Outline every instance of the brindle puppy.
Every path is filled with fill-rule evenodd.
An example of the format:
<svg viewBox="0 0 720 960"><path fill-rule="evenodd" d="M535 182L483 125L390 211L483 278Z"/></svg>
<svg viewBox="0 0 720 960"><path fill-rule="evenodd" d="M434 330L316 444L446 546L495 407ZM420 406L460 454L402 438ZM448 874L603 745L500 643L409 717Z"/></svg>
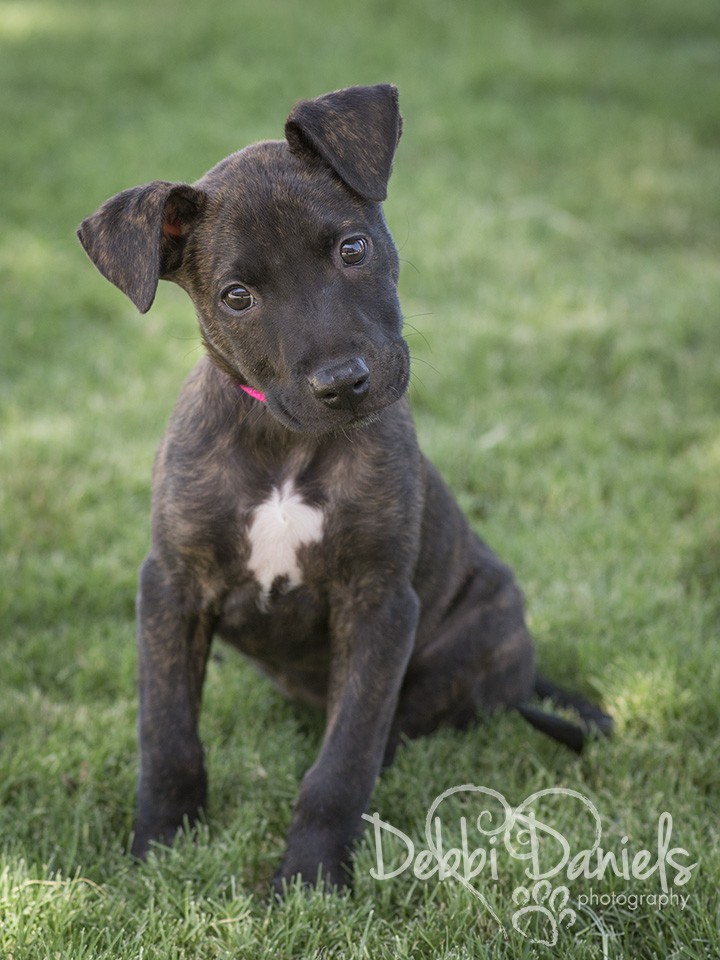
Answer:
<svg viewBox="0 0 720 960"><path fill-rule="evenodd" d="M303 777L275 887L294 876L343 886L365 808L383 763L389 763L401 738L429 733L442 723L463 727L480 713L513 706L538 727L580 750L583 731L527 705L534 691L576 708L584 722L608 731L611 720L598 709L538 678L520 593L509 570L472 531L437 472L420 452L405 395L410 366L397 294L398 256L381 211L401 126L395 87L354 87L296 105L287 122L284 141L257 143L225 159L193 185L155 181L114 196L80 226L79 239L98 269L144 312L151 307L160 277L180 284L193 300L207 351L182 390L155 463L151 550L142 567L138 600L140 679L140 770L133 852L144 857L152 841L170 842L186 818L195 819L206 802L206 776L198 728L202 683L214 633L245 653L289 697L325 710L327 727L317 760Z"/></svg>

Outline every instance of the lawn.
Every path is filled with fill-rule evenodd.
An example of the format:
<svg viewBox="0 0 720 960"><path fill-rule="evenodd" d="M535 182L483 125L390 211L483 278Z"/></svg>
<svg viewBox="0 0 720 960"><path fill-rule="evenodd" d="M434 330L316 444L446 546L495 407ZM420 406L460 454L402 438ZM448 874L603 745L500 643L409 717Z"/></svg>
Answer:
<svg viewBox="0 0 720 960"><path fill-rule="evenodd" d="M233 958L518 958L717 958L720 954L719 746L720 736L720 14L716 0L496 0L368 0L357 9L325 0L224 0L201 4L168 0L1 0L0 5L0 649L0 956L9 960L223 960ZM401 293L414 365L411 395L422 445L449 481L471 522L512 566L523 587L544 673L601 701L616 719L616 736L575 757L506 713L462 735L448 730L406 746L376 787L369 810L399 833L382 832L386 871L402 865L410 839L422 854L427 812L441 793L466 783L497 792L511 808L538 814L534 834L517 820L506 845L478 814L501 809L489 795L465 790L442 801L443 845L459 847L466 817L469 848L486 854L485 868L466 883L462 869L431 872L422 856L393 878L379 879L374 831L369 825L358 853L352 897L293 890L281 904L268 895L300 777L318 751L323 719L289 706L235 654L220 647L210 666L202 721L212 785L206 825L140 867L127 858L136 770L134 596L137 569L147 549L151 460L182 380L202 352L191 307L180 290L164 284L146 317L96 274L73 235L78 222L119 189L154 179L194 180L224 155L258 138L277 138L294 101L353 83L397 83L405 124L385 212L402 257ZM599 829L605 870L582 860ZM543 864L518 858L535 835ZM545 886L538 875L555 862Z"/></svg>

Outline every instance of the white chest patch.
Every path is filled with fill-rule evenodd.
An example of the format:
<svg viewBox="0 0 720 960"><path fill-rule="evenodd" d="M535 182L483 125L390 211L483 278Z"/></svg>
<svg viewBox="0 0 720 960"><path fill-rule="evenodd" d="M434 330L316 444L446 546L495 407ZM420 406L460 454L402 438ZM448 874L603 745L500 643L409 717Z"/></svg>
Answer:
<svg viewBox="0 0 720 960"><path fill-rule="evenodd" d="M302 573L297 556L299 547L322 540L324 516L320 508L305 503L290 480L286 480L280 488L274 488L269 498L253 510L248 532L251 549L248 567L262 589L260 605L266 607L272 587L277 578L283 578L288 589L299 586L302 582Z"/></svg>

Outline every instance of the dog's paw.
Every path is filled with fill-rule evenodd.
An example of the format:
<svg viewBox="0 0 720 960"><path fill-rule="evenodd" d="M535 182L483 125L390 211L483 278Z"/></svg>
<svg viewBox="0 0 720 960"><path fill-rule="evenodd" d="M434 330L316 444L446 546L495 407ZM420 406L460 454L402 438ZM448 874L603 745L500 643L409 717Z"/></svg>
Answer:
<svg viewBox="0 0 720 960"><path fill-rule="evenodd" d="M284 898L292 889L318 890L324 893L339 893L351 891L352 886L352 871L349 865L338 863L330 865L326 862L307 862L302 865L286 857L278 868L273 878L272 885L274 895L279 899Z"/></svg>
<svg viewBox="0 0 720 960"><path fill-rule="evenodd" d="M130 848L130 855L139 861L144 861L151 851L171 847L181 834L186 833L194 837L196 830L202 821L198 817L191 819L184 815L179 821L176 817L171 820L149 819L137 819L134 826Z"/></svg>
<svg viewBox="0 0 720 960"><path fill-rule="evenodd" d="M146 824L135 823L130 850L131 856L138 860L144 861L154 847L170 847L173 843L182 828L182 824L162 824L158 823Z"/></svg>

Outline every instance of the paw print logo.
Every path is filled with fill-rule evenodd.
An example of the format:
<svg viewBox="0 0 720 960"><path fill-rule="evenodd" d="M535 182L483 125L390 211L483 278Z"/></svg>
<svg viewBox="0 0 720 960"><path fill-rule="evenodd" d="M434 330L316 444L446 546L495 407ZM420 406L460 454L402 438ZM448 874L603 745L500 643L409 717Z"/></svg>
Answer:
<svg viewBox="0 0 720 960"><path fill-rule="evenodd" d="M540 880L529 890L523 886L517 887L513 894L513 902L520 908L511 916L514 929L533 942L540 943L551 947L557 944L560 925L572 926L576 919L576 912L567 906L569 899L569 889L565 886L560 886L554 889L548 880ZM537 921L537 928L533 922Z"/></svg>

